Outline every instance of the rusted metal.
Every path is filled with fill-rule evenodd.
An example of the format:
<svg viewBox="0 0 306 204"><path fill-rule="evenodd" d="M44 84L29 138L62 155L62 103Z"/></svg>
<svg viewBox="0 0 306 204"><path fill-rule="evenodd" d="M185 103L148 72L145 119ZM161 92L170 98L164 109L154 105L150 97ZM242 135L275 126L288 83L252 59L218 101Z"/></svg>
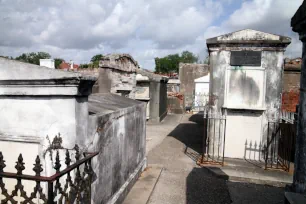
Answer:
<svg viewBox="0 0 306 204"><path fill-rule="evenodd" d="M20 154L15 166L17 173L5 172L4 170L6 166L2 152L0 152L0 186L2 197L1 203L7 203L18 204L18 197L23 198L23 203L35 204L34 200L39 200L43 203L51 204L58 203L73 203L75 202L90 203L91 190L91 186L93 175L93 170L91 166L91 159L96 156L99 152L89 153L84 153L84 158L81 158L80 150L77 144L74 149L76 162L71 165L71 158L68 150L66 150L65 162L66 168L61 171L60 156L59 151L56 152L56 156L54 168L56 172L54 175L47 177L40 175L43 170L40 158L37 155L33 170L35 175L22 174L25 169L22 154ZM16 179L17 183L14 188L14 190L10 193L5 186L3 178L10 179ZM23 182L25 180L37 182L32 192L25 192ZM41 185L41 182L48 182L48 189L44 190ZM74 180L73 178L72 180L71 171L75 172ZM66 174L66 180L59 179ZM84 168L79 167L84 164ZM85 169L82 172L81 169ZM45 195L46 192L48 196Z"/></svg>

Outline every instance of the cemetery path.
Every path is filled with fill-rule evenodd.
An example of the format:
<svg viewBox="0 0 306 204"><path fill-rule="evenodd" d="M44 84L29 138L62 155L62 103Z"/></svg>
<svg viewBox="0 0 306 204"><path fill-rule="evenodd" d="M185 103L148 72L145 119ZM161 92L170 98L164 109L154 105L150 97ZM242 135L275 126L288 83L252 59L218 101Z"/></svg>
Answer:
<svg viewBox="0 0 306 204"><path fill-rule="evenodd" d="M155 146L148 154L148 165L156 164L164 167L162 172L148 202L150 204L209 204L246 203L251 204L270 203L274 204L283 203L284 193L282 188L271 187L267 186L234 182L227 181L213 176L204 168L197 166L195 160L201 150L202 143L203 123L201 115L183 115L176 127L165 136L163 141ZM149 133L153 131L156 136L159 132L162 134L166 131L157 127L148 125L147 128L147 137L154 137Z"/></svg>

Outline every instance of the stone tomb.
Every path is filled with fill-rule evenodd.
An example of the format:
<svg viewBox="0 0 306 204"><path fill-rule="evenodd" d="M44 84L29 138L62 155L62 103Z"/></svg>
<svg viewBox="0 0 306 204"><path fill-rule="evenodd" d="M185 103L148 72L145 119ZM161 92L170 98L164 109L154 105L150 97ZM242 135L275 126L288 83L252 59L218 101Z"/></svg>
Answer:
<svg viewBox="0 0 306 204"><path fill-rule="evenodd" d="M291 42L291 38L248 29L243 30L215 37L207 40L207 45L210 57L210 110L212 114L220 113L226 116L227 120L225 134L225 157L238 158L244 158L246 140L247 141L257 145L266 143L267 124L269 119L276 119L281 107L282 77L282 72L284 53L287 46Z"/></svg>
<svg viewBox="0 0 306 204"><path fill-rule="evenodd" d="M158 75L146 70L141 69L137 69L137 74L136 78L137 82L136 91L136 100L143 101L147 103L147 119L150 119L151 122L158 122L162 121L165 116L166 118L167 112L167 87L168 77Z"/></svg>
<svg viewBox="0 0 306 204"><path fill-rule="evenodd" d="M134 183L146 165L145 148L145 103L129 99L109 93L99 94L91 94L92 87L96 81L96 78L73 72L68 72L6 59L0 57L0 150L3 154L7 166L5 172L17 172L14 167L19 154L22 152L26 169L23 173L33 175L33 164L37 155L41 158L44 171L42 175L49 176L54 174L53 165L46 151L56 135L61 134L63 148L72 149L75 144L79 144L81 152L100 152L98 156L93 159L92 164L96 177L92 185L92 203L120 203ZM23 182L28 195L32 192L35 182ZM13 189L17 181L11 178L10 182L5 182L9 191ZM62 170L65 165L62 159ZM60 158L66 158L62 154Z"/></svg>
<svg viewBox="0 0 306 204"><path fill-rule="evenodd" d="M111 93L123 96L128 98L135 99L136 83L136 71L139 67L137 62L128 54L113 54L102 57L99 63L99 76L97 81L95 85L95 93Z"/></svg>

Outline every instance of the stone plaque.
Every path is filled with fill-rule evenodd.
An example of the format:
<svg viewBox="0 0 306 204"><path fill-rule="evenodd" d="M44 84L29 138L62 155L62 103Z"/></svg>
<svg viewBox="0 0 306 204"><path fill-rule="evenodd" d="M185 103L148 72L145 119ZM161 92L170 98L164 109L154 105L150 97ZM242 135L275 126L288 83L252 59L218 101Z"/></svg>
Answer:
<svg viewBox="0 0 306 204"><path fill-rule="evenodd" d="M230 64L232 66L261 66L261 51L231 51L231 55Z"/></svg>

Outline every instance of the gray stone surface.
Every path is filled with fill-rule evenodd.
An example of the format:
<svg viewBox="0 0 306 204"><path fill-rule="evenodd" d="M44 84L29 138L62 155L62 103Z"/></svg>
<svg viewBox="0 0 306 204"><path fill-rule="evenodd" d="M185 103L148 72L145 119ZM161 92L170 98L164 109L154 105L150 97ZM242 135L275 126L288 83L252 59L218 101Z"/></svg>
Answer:
<svg viewBox="0 0 306 204"><path fill-rule="evenodd" d="M156 184L160 176L163 169L161 166L157 165L149 165L143 172L139 178L139 179L133 187L128 195L124 201L123 204L145 204L147 203Z"/></svg>
<svg viewBox="0 0 306 204"><path fill-rule="evenodd" d="M150 88L150 117L152 122L159 122L163 120L167 114L167 84L153 81L152 82L151 80L149 90Z"/></svg>
<svg viewBox="0 0 306 204"><path fill-rule="evenodd" d="M103 57L99 62L99 76L94 88L96 93L111 93L116 94L134 99L136 90L136 70L139 69L138 63L131 56L127 54L114 54L108 55Z"/></svg>
<svg viewBox="0 0 306 204"><path fill-rule="evenodd" d="M98 179L92 184L92 193L93 203L120 203L123 199L138 177L142 168L146 166L145 157L145 145L146 141L145 126L146 121L145 112L145 103L108 93L103 94L92 94L89 98L89 113L88 136L83 142L82 149L89 151L98 151L99 155L93 160L92 165Z"/></svg>
<svg viewBox="0 0 306 204"><path fill-rule="evenodd" d="M249 163L248 161L240 159L225 159L225 166L205 166L208 170L212 172L215 176L226 179L226 180L235 181L254 183L259 184L270 185L278 187L284 187L287 185L292 183L293 176L289 173L284 171L272 170L263 170L264 163Z"/></svg>
<svg viewBox="0 0 306 204"><path fill-rule="evenodd" d="M198 64L184 63L180 63L179 66L179 72L180 88L180 92L184 95L185 99L185 107L191 107L194 99L195 85L195 84L194 80L200 77L205 76L209 73L209 65L205 64Z"/></svg>
<svg viewBox="0 0 306 204"><path fill-rule="evenodd" d="M201 146L201 135L202 133L201 124L196 123L197 119L191 118L188 115L183 117L181 123L169 133L162 143L152 150L148 155L148 160L149 164L159 164L164 166L164 169L149 202L151 204L161 204L159 203L168 204L179 204L183 203L194 204L206 203L223 204L230 203L230 198L225 181L224 180L213 177L203 169L198 167L197 166L192 155L185 154L186 146L189 153L189 149L198 151ZM152 128L149 125L148 128Z"/></svg>
<svg viewBox="0 0 306 204"><path fill-rule="evenodd" d="M286 201L285 204L302 204L306 203L306 197L305 195L289 192L285 192L285 197Z"/></svg>
<svg viewBox="0 0 306 204"><path fill-rule="evenodd" d="M164 140L167 136L180 122L183 116L178 114L170 114L166 116L166 118L160 123L153 123L149 121L147 124L146 133L147 137L146 138L147 142L146 143L146 152L147 154Z"/></svg>
<svg viewBox="0 0 306 204"><path fill-rule="evenodd" d="M138 94L136 95L141 96L139 100L143 100L145 98L149 98L149 108L148 106L149 112L150 118L149 118L151 122L159 122L163 120L167 114L167 87L168 77L161 76L153 73L146 70L141 69L137 69L137 74L143 76L138 82L137 80L137 86L139 93L143 91L143 94ZM144 77L146 77L149 79L147 81L143 81ZM145 90L149 89L149 96L147 96L147 91Z"/></svg>
<svg viewBox="0 0 306 204"><path fill-rule="evenodd" d="M261 185L246 183L231 182L227 182L227 184L233 204L283 204L284 202L284 189L282 188L278 188L269 186Z"/></svg>

